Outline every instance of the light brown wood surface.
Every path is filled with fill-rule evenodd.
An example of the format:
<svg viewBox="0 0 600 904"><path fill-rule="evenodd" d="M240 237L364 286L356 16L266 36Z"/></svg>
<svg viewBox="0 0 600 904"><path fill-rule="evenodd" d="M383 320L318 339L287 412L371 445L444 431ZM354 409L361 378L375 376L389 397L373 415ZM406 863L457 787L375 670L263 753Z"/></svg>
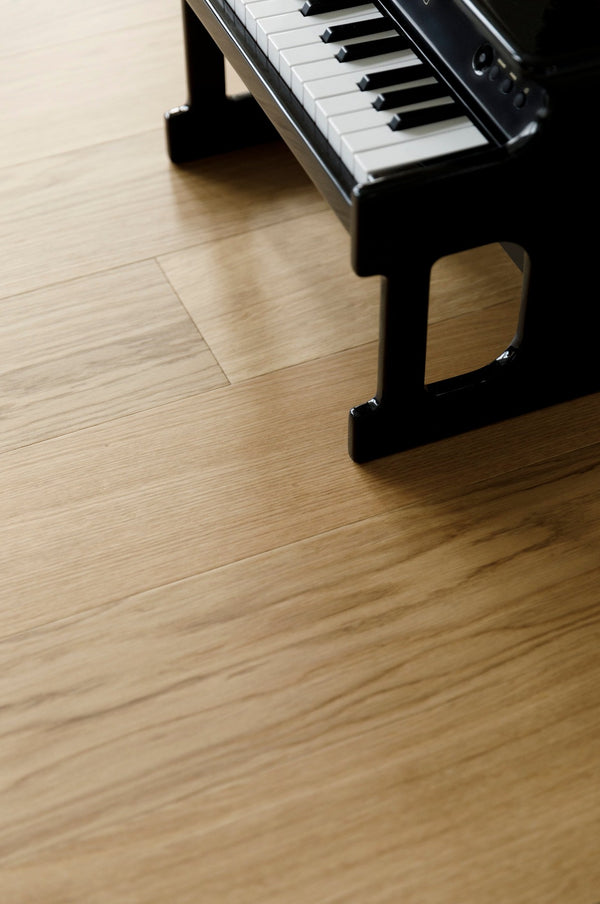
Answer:
<svg viewBox="0 0 600 904"><path fill-rule="evenodd" d="M351 273L348 236L288 152L275 144L176 169L166 159L162 112L186 99L179 6L163 0L112 0L92 9L72 0L44 4L0 0L3 122L0 145L0 896L2 904L492 904L598 904L600 900L600 434L598 398L592 396L363 466L353 465L346 452L346 412L374 392L379 283ZM428 379L436 379L486 362L510 341L517 319L520 274L500 249L491 246L441 261L433 273Z"/></svg>

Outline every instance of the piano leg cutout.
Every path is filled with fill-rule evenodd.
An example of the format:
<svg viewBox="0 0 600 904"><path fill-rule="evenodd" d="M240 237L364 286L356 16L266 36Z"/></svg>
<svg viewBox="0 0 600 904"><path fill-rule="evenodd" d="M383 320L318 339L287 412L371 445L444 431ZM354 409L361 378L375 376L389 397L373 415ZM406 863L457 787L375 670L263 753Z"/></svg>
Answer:
<svg viewBox="0 0 600 904"><path fill-rule="evenodd" d="M188 102L167 112L165 118L168 154L172 162L178 164L190 162L208 156L277 139L279 135L254 98L249 95L230 97L226 95L224 56L187 2L182 3L188 89Z"/></svg>
<svg viewBox="0 0 600 904"><path fill-rule="evenodd" d="M600 370L597 359L595 317L588 291L594 280L589 269L581 265L578 279L567 262L575 260L563 248L544 248L532 265L526 262L518 330L509 348L492 362L476 370L430 384L424 384L430 264L413 260L414 274L409 278L406 273L382 279L380 342L378 387L376 397L350 411L348 443L351 459L361 463L461 433L600 390Z"/></svg>

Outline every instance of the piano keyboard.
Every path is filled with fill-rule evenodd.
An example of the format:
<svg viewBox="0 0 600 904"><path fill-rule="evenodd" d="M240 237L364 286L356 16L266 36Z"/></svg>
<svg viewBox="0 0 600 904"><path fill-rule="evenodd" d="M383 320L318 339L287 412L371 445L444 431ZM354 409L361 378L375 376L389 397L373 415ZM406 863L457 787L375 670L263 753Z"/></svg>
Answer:
<svg viewBox="0 0 600 904"><path fill-rule="evenodd" d="M407 42L373 4L348 0L227 0L246 30L267 56L357 182L370 181L396 168L486 144L488 139L470 120L430 69L414 53Z"/></svg>

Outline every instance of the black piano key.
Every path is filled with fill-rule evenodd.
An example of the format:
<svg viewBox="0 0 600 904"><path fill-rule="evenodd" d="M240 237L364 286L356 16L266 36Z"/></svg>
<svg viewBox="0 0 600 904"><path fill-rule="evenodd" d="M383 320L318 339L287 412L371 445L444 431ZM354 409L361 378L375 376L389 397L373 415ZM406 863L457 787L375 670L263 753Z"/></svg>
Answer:
<svg viewBox="0 0 600 904"><path fill-rule="evenodd" d="M341 11L363 5L365 4L365 0L306 0L300 12L305 16L316 15L330 12Z"/></svg>
<svg viewBox="0 0 600 904"><path fill-rule="evenodd" d="M326 43L333 42L340 42L354 38L363 37L390 30L390 24L381 16L372 19L358 20L332 25L327 28L320 37L322 41Z"/></svg>
<svg viewBox="0 0 600 904"><path fill-rule="evenodd" d="M430 84L418 87L401 89L384 92L378 95L372 105L376 110L384 110L402 106L421 103L430 100L445 97L448 93L447 87L439 83L437 84Z"/></svg>
<svg viewBox="0 0 600 904"><path fill-rule="evenodd" d="M358 84L360 91L371 90L377 90L394 85L406 83L425 78L431 75L431 72L425 64L420 63L416 64L385 70L381 70L364 75Z"/></svg>
<svg viewBox="0 0 600 904"><path fill-rule="evenodd" d="M348 62L399 51L407 49L410 46L407 40L399 35L395 35L387 38L374 39L369 41L361 42L354 44L349 44L341 48L335 56L341 62Z"/></svg>
<svg viewBox="0 0 600 904"><path fill-rule="evenodd" d="M400 131L420 126L441 122L464 115L464 111L459 104L453 101L446 104L395 114L388 124L393 131Z"/></svg>

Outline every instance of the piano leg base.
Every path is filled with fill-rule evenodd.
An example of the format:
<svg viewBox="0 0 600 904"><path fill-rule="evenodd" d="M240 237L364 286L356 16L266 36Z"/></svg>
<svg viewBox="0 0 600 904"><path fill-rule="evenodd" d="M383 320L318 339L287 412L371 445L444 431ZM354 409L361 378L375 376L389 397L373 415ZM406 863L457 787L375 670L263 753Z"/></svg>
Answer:
<svg viewBox="0 0 600 904"><path fill-rule="evenodd" d="M188 163L206 157L274 140L280 140L278 134L255 100L249 94L224 98L213 112L203 109L201 113L196 114L194 106L184 104L165 113L165 122L168 154L172 162L176 164Z"/></svg>
<svg viewBox="0 0 600 904"><path fill-rule="evenodd" d="M444 412L442 407L432 405L425 391L419 403L407 404L404 409L392 408L373 399L366 403L352 408L349 413L348 450L352 460L357 463L363 463L440 440L456 434L468 431L484 424L476 415L469 421L464 417L461 424L456 420L452 422L448 411Z"/></svg>
<svg viewBox="0 0 600 904"><path fill-rule="evenodd" d="M430 443L600 391L600 373L562 370L560 381L555 373L540 367L527 368L515 349L509 349L505 356L473 373L459 376L425 387L418 395L391 404L373 399L352 409L349 414L348 448L351 459L357 463L363 463Z"/></svg>

